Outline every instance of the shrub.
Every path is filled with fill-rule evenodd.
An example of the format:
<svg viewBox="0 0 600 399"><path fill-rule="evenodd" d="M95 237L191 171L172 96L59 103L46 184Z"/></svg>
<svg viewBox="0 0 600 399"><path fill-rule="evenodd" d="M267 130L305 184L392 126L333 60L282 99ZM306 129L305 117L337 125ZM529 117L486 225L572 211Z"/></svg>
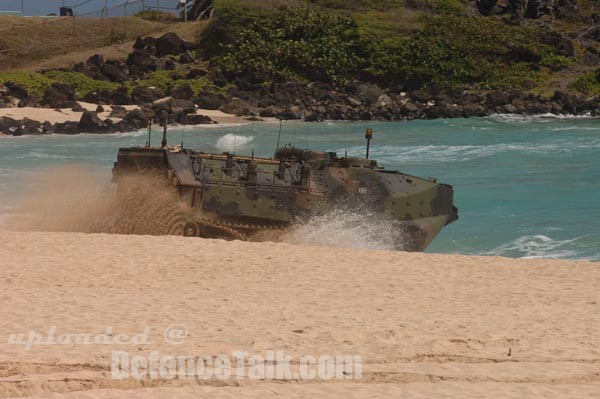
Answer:
<svg viewBox="0 0 600 399"><path fill-rule="evenodd" d="M600 82L597 81L596 73L593 72L580 75L571 86L575 89L585 94L590 95L600 95Z"/></svg>
<svg viewBox="0 0 600 399"><path fill-rule="evenodd" d="M573 63L573 59L558 54L554 54L545 54L542 58L541 65L545 66L549 68L554 71L558 71L567 67Z"/></svg>
<svg viewBox="0 0 600 399"><path fill-rule="evenodd" d="M535 73L530 70L528 61L520 60L514 49L518 47L522 52L533 54L547 54L556 59L557 48L539 43L539 37L542 32L539 28L508 25L498 20L486 18L468 18L449 16L432 17L425 28L416 34L407 42L402 52L402 60L400 70L404 78L418 86L434 83L443 87L470 86L484 89L520 86L524 81L532 78Z"/></svg>
<svg viewBox="0 0 600 399"><path fill-rule="evenodd" d="M353 19L313 9L301 7L302 8L278 8L271 18L260 18L251 22L241 29L234 42L224 46L224 54L216 59L214 64L226 74L237 75L255 71L263 72L273 76L282 76L288 79L305 79L328 82L343 85L358 74L358 69L362 62L359 52L360 46L357 24Z"/></svg>
<svg viewBox="0 0 600 399"><path fill-rule="evenodd" d="M101 91L106 89L111 90L116 90L120 85L117 83L101 80L93 79L79 72L71 72L55 70L44 72L44 76L52 81L64 83L74 86L76 92L79 96L83 97L90 92L97 91Z"/></svg>
<svg viewBox="0 0 600 399"><path fill-rule="evenodd" d="M134 16L144 20L153 21L174 22L180 20L176 16L170 13L154 10L144 10L134 14Z"/></svg>
<svg viewBox="0 0 600 399"><path fill-rule="evenodd" d="M156 71L149 75L144 79L137 82L136 85L155 87L159 88L163 93L168 94L174 89L184 85L188 83L196 95L203 91L207 90L212 91L216 89L207 77L202 77L195 79L183 79L173 80L171 77L172 71Z"/></svg>
<svg viewBox="0 0 600 399"><path fill-rule="evenodd" d="M52 82L52 80L42 74L35 72L15 71L10 72L0 72L0 84L3 84L9 81L11 81L25 88L29 94L34 94L40 97L42 97L46 89Z"/></svg>
<svg viewBox="0 0 600 399"><path fill-rule="evenodd" d="M105 44L108 45L119 44L123 43L126 39L127 37L125 33L117 30L111 29L110 33L107 36L105 40Z"/></svg>

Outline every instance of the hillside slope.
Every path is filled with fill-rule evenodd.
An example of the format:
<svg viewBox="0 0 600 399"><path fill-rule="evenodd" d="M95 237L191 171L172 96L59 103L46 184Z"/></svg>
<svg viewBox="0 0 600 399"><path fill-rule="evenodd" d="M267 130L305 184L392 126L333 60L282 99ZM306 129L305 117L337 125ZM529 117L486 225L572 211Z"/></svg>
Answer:
<svg viewBox="0 0 600 399"><path fill-rule="evenodd" d="M204 22L197 22L186 24L171 21L157 22L129 16L126 21L121 17L102 20L95 18L57 18L53 19L41 18L28 18L0 15L0 70L23 69L34 70L42 68L67 68L78 62L83 62L92 54L101 54L107 58L124 59L130 50L134 39L139 36L158 36L168 31L176 32L180 36L188 40L193 40L198 37L198 30L202 28Z"/></svg>

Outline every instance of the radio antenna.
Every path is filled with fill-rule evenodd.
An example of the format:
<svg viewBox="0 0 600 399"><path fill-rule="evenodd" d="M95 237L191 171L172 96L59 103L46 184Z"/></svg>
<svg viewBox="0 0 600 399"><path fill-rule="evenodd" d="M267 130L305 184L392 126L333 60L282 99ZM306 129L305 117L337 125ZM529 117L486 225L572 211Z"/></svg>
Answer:
<svg viewBox="0 0 600 399"><path fill-rule="evenodd" d="M152 119L149 119L148 122L148 140L146 146L149 147L150 147L151 143L151 135L152 123Z"/></svg>
<svg viewBox="0 0 600 399"><path fill-rule="evenodd" d="M280 120L280 124L279 129L277 142L276 151L276 153L278 149L280 144L280 140L282 129L282 124L283 120L281 118Z"/></svg>
<svg viewBox="0 0 600 399"><path fill-rule="evenodd" d="M293 133L292 148L295 148L296 135L297 131L297 122L298 121L294 120Z"/></svg>
<svg viewBox="0 0 600 399"><path fill-rule="evenodd" d="M304 130L306 131L305 137L306 145L307 150L309 147L309 140L308 129Z"/></svg>
<svg viewBox="0 0 600 399"><path fill-rule="evenodd" d="M253 123L252 130L253 135L252 138L252 154L251 159L254 159L255 151L255 142L256 132L254 128L254 124Z"/></svg>
<svg viewBox="0 0 600 399"><path fill-rule="evenodd" d="M349 157L348 156L347 149L347 132L345 135L345 158Z"/></svg>
<svg viewBox="0 0 600 399"><path fill-rule="evenodd" d="M367 128L366 130L365 137L367 141L366 152L366 159L369 159L369 157L370 143L373 135L373 131L371 128Z"/></svg>
<svg viewBox="0 0 600 399"><path fill-rule="evenodd" d="M168 116L167 111L163 111L163 123L164 121L163 130L163 136L161 146L163 149L167 148L167 124Z"/></svg>

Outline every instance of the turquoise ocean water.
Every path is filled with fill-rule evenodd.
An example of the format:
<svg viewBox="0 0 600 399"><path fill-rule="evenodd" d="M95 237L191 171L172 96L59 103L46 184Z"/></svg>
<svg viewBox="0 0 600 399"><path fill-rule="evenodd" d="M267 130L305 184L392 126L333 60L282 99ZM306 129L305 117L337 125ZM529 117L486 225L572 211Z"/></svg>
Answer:
<svg viewBox="0 0 600 399"><path fill-rule="evenodd" d="M443 230L426 252L449 253L600 260L600 120L589 118L525 117L499 115L487 118L417 121L402 123L352 123L334 122L316 123L288 122L283 125L281 144L293 143L298 147L307 147L343 153L346 148L349 155L363 155L365 146L363 136L366 127L373 127L375 134L371 152L372 157L389 168L424 177L435 177L454 186L456 203L459 209L460 220ZM118 147L144 144L147 135L144 131L130 134L27 137L0 137L0 216L9 213L19 195L30 183L28 177L52 172L52 166L83 165L99 169L109 178ZM275 149L279 123L236 126L217 126L171 130L169 137L170 144L179 144L183 138L185 147L212 151L235 150L239 154L250 154L254 146L256 155L271 156ZM153 143L158 145L161 133L153 132Z"/></svg>

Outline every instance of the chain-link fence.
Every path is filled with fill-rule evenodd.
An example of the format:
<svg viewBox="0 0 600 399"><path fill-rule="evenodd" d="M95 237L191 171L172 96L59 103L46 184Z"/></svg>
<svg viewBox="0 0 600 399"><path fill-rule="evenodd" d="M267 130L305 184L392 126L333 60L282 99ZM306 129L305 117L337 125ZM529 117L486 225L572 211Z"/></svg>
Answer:
<svg viewBox="0 0 600 399"><path fill-rule="evenodd" d="M179 11L177 7L178 0L129 0L113 5L107 0L88 0L67 8L63 13L72 14L68 16L52 16L17 18L13 15L0 12L0 70L27 65L34 61L58 55L121 43L158 30L166 29L167 25L176 22ZM91 1L103 7L98 9L90 10ZM144 10L144 18L136 17Z"/></svg>

